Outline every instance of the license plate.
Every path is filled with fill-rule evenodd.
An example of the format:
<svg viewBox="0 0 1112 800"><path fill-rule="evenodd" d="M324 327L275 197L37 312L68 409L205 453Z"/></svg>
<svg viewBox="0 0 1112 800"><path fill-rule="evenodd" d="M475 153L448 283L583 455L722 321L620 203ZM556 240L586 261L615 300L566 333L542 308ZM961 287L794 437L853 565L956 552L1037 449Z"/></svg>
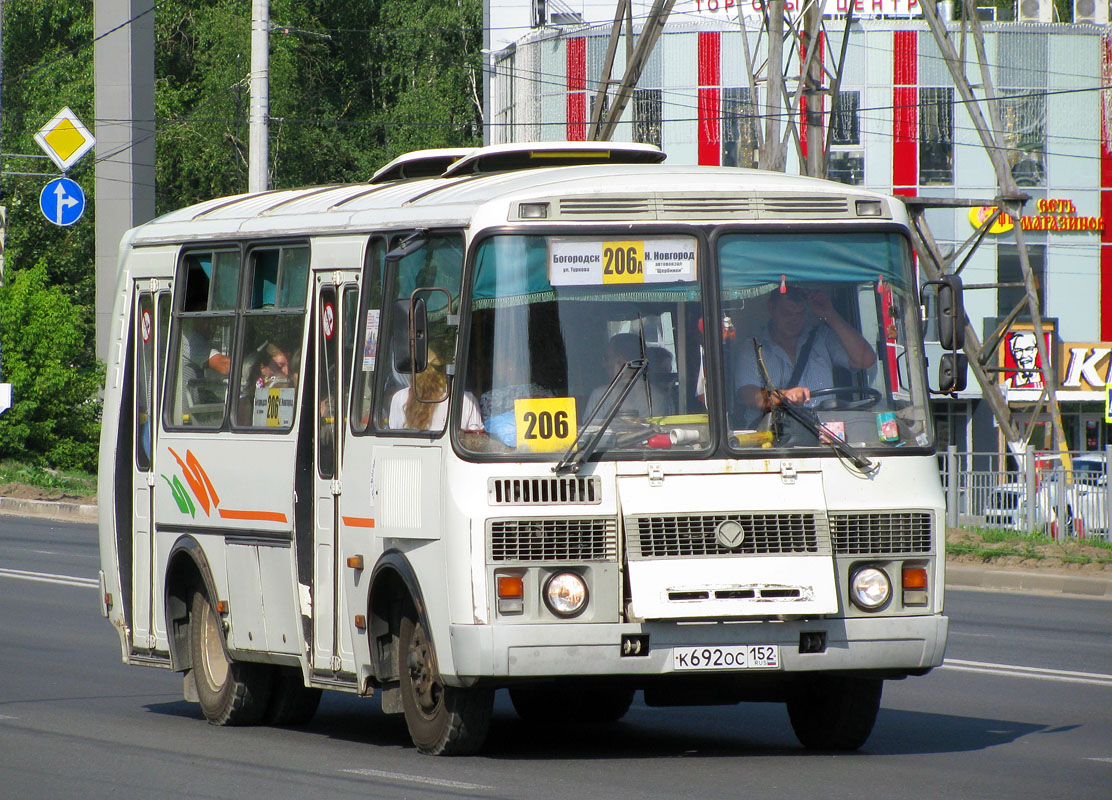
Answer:
<svg viewBox="0 0 1112 800"><path fill-rule="evenodd" d="M673 669L677 671L692 670L780 669L779 647L775 645L746 645L744 646L719 646L679 647L673 648Z"/></svg>

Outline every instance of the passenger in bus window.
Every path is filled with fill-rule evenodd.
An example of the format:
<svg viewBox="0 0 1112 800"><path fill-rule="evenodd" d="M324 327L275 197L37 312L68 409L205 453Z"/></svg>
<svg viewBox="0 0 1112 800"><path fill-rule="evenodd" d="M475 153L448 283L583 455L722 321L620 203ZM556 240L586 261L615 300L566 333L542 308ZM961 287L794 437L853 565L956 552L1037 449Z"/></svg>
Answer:
<svg viewBox="0 0 1112 800"><path fill-rule="evenodd" d="M633 333L618 333L611 337L608 343L601 382L590 394L586 407L587 414L594 410L602 398L611 381L625 363L642 358L642 348L640 337ZM619 412L631 412L639 418L650 416L650 407L649 392L646 388L646 382L644 376L635 387L631 388ZM652 398L653 413L658 414L664 413L658 405L658 400L655 394ZM653 361L659 360L654 356L647 368L647 373L654 368ZM670 371L671 356L667 351L662 351L668 358L668 367ZM619 391L622 386L615 386L615 392ZM660 348L646 348L646 350L655 350ZM649 358L650 354L646 352L645 357Z"/></svg>
<svg viewBox="0 0 1112 800"><path fill-rule="evenodd" d="M258 350L258 357L251 369L248 380L248 386L256 388L285 387L295 387L297 380L297 373L292 370L290 359L283 349L272 343L267 343Z"/></svg>
<svg viewBox="0 0 1112 800"><path fill-rule="evenodd" d="M442 361L435 351L429 349L426 369L415 375L415 393L410 386L401 387L391 398L388 421L388 426L392 429L435 431L443 430L448 413L447 380ZM468 392L463 399L461 430L471 432L483 430L481 418L473 397ZM425 402L418 398L431 398L446 397L439 402Z"/></svg>
<svg viewBox="0 0 1112 800"><path fill-rule="evenodd" d="M873 349L857 330L842 317L833 306L829 294L820 290L803 290L790 288L785 291L775 291L767 297L769 320L763 331L740 346L736 370L737 396L746 407L764 412L781 401L767 390L776 387L789 402L805 404L810 401L812 392L834 386L834 366L860 370L871 366L877 361ZM755 342L760 344L761 358L772 386L767 388L757 360Z"/></svg>
<svg viewBox="0 0 1112 800"><path fill-rule="evenodd" d="M231 361L221 345L214 337L207 333L202 323L198 323L185 328L182 345L182 355L183 361L201 371L208 369L222 376L227 376L230 368Z"/></svg>

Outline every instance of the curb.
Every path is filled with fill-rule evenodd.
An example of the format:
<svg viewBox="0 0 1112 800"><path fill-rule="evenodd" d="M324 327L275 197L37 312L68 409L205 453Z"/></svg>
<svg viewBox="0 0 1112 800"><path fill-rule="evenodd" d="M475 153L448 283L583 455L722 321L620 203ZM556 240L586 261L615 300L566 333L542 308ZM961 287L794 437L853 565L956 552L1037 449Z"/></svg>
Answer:
<svg viewBox="0 0 1112 800"><path fill-rule="evenodd" d="M96 504L82 504L58 501L47 501L6 497L0 497L0 513L23 516L95 523L98 518L98 508Z"/></svg>
<svg viewBox="0 0 1112 800"><path fill-rule="evenodd" d="M1065 594L1100 599L1112 599L1112 577L1091 577L1036 570L1021 571L959 566L948 563L946 569L946 588L975 589L989 591L1049 594Z"/></svg>

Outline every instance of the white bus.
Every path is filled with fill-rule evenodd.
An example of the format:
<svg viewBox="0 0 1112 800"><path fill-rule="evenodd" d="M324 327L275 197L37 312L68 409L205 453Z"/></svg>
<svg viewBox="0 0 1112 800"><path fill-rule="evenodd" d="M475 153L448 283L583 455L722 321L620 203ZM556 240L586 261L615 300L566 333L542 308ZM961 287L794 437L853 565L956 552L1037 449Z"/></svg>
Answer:
<svg viewBox="0 0 1112 800"><path fill-rule="evenodd" d="M103 612L119 632L124 662L184 672L184 692L213 724L304 724L326 688L380 698L385 713L403 713L416 748L432 754L474 753L488 732L495 689L505 688L520 716L550 725L616 721L640 689L647 706L784 701L797 737L807 748L857 749L871 732L885 680L925 674L944 659L944 515L925 376L920 308L905 208L893 198L834 183L748 170L667 166L659 149L640 145L553 143L410 153L367 182L221 198L167 214L130 232L122 243L105 399L99 493Z"/></svg>

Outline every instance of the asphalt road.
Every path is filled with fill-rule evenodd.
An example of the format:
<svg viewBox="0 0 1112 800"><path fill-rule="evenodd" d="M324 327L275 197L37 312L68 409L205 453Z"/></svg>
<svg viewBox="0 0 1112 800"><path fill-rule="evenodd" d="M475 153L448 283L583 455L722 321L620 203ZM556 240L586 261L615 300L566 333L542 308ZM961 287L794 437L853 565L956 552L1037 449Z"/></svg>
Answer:
<svg viewBox="0 0 1112 800"><path fill-rule="evenodd" d="M304 730L214 728L202 720L198 707L181 701L181 677L162 670L122 666L116 634L96 610L97 558L94 527L0 515L0 798L278 798L333 797L412 798L859 798L1112 798L1112 603L1102 600L953 591L948 595L951 636L946 665L924 678L888 683L874 734L859 754L811 755L798 747L782 706L765 704L705 708L651 709L639 702L618 725L586 730L529 727L517 720L506 698L500 695L486 754L469 759L438 759L419 756L409 744L402 719L382 715L376 702L328 692L314 722Z"/></svg>

